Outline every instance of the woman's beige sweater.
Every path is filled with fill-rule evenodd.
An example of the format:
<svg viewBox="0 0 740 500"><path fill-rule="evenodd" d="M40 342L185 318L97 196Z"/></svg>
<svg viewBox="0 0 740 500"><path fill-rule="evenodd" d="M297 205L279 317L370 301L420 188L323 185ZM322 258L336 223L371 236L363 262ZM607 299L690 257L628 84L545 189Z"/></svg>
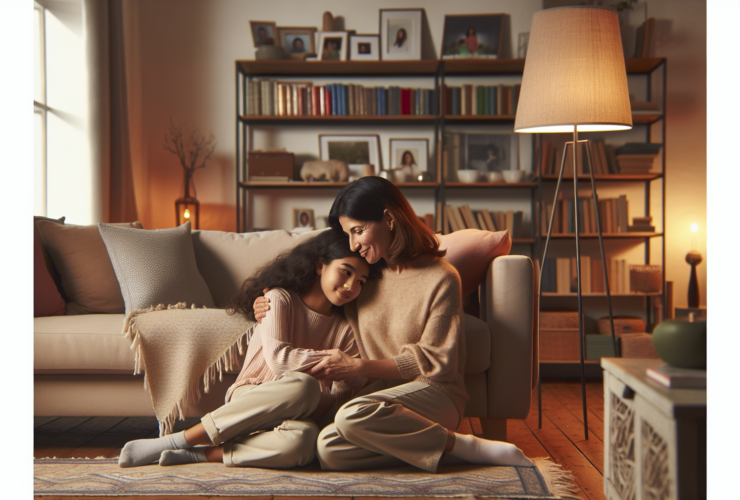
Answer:
<svg viewBox="0 0 740 500"><path fill-rule="evenodd" d="M455 268L443 259L437 259L419 268L406 269L400 274L385 270L380 279L368 281L359 297L356 301L345 306L345 314L355 334L355 339L362 358L372 360L394 358L403 379L421 381L438 388L450 397L462 416L468 396L464 385L465 345L460 277Z"/></svg>

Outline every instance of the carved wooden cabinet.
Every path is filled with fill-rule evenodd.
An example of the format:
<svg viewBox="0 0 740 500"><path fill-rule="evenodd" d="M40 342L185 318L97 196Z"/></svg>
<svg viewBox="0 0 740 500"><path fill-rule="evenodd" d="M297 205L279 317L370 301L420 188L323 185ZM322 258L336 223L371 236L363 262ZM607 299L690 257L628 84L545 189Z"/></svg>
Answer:
<svg viewBox="0 0 740 500"><path fill-rule="evenodd" d="M706 389L668 389L647 378L646 371L648 367L664 365L662 361L654 359L601 358L601 365L604 370L604 491L607 499L633 500L706 499Z"/></svg>

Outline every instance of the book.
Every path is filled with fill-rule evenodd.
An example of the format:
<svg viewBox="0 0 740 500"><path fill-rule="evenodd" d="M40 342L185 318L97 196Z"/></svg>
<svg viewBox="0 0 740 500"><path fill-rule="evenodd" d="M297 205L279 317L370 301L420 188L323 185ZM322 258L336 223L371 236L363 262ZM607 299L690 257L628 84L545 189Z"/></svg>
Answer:
<svg viewBox="0 0 740 500"><path fill-rule="evenodd" d="M679 368L666 365L666 366L648 368L646 372L647 377L668 388L691 388L699 389L706 388L706 370Z"/></svg>

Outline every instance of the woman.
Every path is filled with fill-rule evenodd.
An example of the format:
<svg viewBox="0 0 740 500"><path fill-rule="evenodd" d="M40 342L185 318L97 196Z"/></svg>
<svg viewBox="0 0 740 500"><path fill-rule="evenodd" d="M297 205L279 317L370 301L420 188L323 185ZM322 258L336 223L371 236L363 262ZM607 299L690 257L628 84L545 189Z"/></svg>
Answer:
<svg viewBox="0 0 740 500"><path fill-rule="evenodd" d="M365 283L376 271L356 253L350 252L346 236L328 230L286 252L245 282L238 296L232 301L231 309L253 319L252 303L265 287L273 287L268 293L274 307L252 334L241 373L225 395L227 404L204 416L199 424L185 431L155 439L136 440L125 444L118 461L121 468L145 465L158 461L160 465L206 462L222 462L227 466L286 468L303 465L313 461L316 438L319 431L317 424L331 406L348 401L367 381L357 377L341 381L318 381L306 372L328 355L323 351L334 348L350 356L358 354L350 326L342 314L342 306L355 300ZM193 448L204 441L216 446Z"/></svg>
<svg viewBox="0 0 740 500"><path fill-rule="evenodd" d="M444 452L467 462L496 465L532 466L531 461L514 445L456 433L468 396L463 382L465 354L460 278L455 269L445 261L434 233L421 222L406 199L392 183L379 177L364 177L345 186L332 206L329 218L332 229L349 234L350 247L371 264L383 261L386 266L380 279L368 283L358 301L344 308L362 359L353 358L335 349L309 371L315 378L332 380L348 377L364 377L379 380L361 392L361 396L343 405L333 423L322 429L317 442L317 453L323 469L354 470L410 464L434 473ZM267 301L263 298L255 302L255 316L259 318Z"/></svg>
<svg viewBox="0 0 740 500"><path fill-rule="evenodd" d="M473 27L469 27L466 34L465 43L468 50L470 54L476 54L479 44L475 28Z"/></svg>
<svg viewBox="0 0 740 500"><path fill-rule="evenodd" d="M401 170L407 179L410 178L416 180L421 171L414 158L413 154L409 150L403 151L401 165L398 166L397 170Z"/></svg>
<svg viewBox="0 0 740 500"><path fill-rule="evenodd" d="M388 49L389 53L400 53L408 51L407 40L407 31L403 28L398 28L397 33L392 45Z"/></svg>

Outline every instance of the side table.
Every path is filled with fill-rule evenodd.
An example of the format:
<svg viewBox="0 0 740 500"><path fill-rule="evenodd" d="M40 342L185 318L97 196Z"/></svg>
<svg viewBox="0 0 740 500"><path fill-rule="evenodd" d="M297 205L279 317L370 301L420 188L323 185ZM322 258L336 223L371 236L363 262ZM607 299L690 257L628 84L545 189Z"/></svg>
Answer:
<svg viewBox="0 0 740 500"><path fill-rule="evenodd" d="M604 370L604 403L605 407L604 434L604 492L607 499L632 500L665 499L706 499L706 389L669 389L649 379L646 374L647 368L665 365L663 361L655 359L601 358L601 365Z"/></svg>

